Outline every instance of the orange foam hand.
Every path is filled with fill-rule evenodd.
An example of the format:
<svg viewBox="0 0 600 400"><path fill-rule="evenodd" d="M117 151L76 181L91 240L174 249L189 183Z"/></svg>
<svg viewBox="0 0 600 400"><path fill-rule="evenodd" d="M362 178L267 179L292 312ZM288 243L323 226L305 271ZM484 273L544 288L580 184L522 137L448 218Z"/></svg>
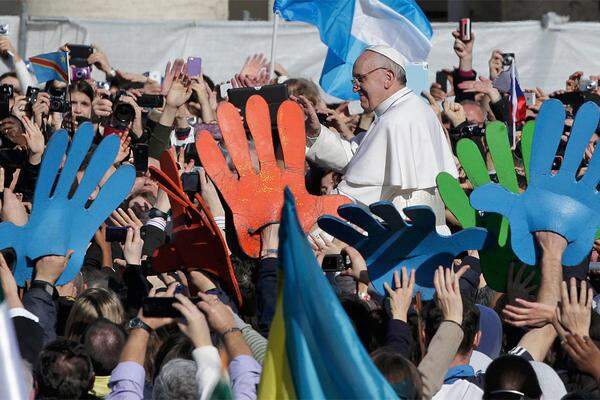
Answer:
<svg viewBox="0 0 600 400"><path fill-rule="evenodd" d="M222 153L213 137L205 130L197 136L196 145L202 165L223 196L232 213L237 237L241 248L249 257L258 257L260 250L260 229L269 224L279 221L284 198L284 189L287 185L296 197L298 216L302 227L307 233L322 214L337 214L337 207L350 202L348 198L338 195L315 196L308 193L305 184L305 127L303 110L295 102L288 100L280 105L277 115L277 125L281 150L282 161L277 159L273 143L269 107L262 97L254 95L247 101L245 117L252 137L258 161L258 170L254 168L251 157L250 149L241 117L235 107L227 102L222 102L217 109L217 118L227 151L235 167L237 173L231 171Z"/></svg>

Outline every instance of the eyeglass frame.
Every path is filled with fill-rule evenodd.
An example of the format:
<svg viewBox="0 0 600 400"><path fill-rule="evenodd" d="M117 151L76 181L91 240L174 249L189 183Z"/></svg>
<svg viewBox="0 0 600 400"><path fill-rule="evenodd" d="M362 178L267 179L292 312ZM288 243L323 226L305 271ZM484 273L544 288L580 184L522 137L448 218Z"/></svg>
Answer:
<svg viewBox="0 0 600 400"><path fill-rule="evenodd" d="M374 69L363 74L358 74L357 76L353 76L351 82L353 86L354 87L358 86L363 83L363 79L364 79L370 74L380 69L390 70L386 67L378 67Z"/></svg>

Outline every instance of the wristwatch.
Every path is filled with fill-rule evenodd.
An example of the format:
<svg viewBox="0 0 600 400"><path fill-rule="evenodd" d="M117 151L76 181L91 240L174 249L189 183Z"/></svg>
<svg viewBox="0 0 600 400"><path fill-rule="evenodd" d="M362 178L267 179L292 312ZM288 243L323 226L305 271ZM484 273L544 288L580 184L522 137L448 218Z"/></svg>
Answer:
<svg viewBox="0 0 600 400"><path fill-rule="evenodd" d="M52 298L54 300L58 299L59 295L58 292L54 286L50 283L45 281L39 280L34 280L30 285L29 290L33 289L35 288L40 289L48 293Z"/></svg>
<svg viewBox="0 0 600 400"><path fill-rule="evenodd" d="M149 211L148 216L150 218L156 218L158 217L164 219L166 222L169 216L169 213L166 213L156 208L153 208Z"/></svg>
<svg viewBox="0 0 600 400"><path fill-rule="evenodd" d="M127 326L127 330L138 329L143 329L147 331L148 333L152 333L153 329L142 320L138 317L133 317L129 322Z"/></svg>

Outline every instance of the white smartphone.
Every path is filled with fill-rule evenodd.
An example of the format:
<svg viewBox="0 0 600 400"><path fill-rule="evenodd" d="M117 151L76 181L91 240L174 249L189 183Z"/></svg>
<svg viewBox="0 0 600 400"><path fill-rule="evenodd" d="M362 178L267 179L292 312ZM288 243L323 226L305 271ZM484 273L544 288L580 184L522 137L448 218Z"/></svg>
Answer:
<svg viewBox="0 0 600 400"><path fill-rule="evenodd" d="M524 96L526 100L526 105L529 106L533 106L536 102L536 97L535 93L531 92L526 92L525 91Z"/></svg>
<svg viewBox="0 0 600 400"><path fill-rule="evenodd" d="M353 100L355 101L350 101L348 104L348 111L350 115L355 115L362 114L364 111L360 104L360 100Z"/></svg>

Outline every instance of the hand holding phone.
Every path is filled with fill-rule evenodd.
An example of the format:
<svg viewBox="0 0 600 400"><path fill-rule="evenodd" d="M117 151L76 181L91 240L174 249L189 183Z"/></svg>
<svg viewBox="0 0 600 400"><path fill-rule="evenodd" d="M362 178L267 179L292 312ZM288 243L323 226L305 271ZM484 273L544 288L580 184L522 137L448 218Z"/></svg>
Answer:
<svg viewBox="0 0 600 400"><path fill-rule="evenodd" d="M324 256L322 264L322 268L324 272L341 272L349 268L350 264L350 261L347 255L337 254L329 254Z"/></svg>
<svg viewBox="0 0 600 400"><path fill-rule="evenodd" d="M462 18L459 22L459 28L460 38L463 42L467 42L471 40L471 22L470 18Z"/></svg>
<svg viewBox="0 0 600 400"><path fill-rule="evenodd" d="M125 243L127 234L128 227L107 226L105 232L105 240L108 242L114 242Z"/></svg>

